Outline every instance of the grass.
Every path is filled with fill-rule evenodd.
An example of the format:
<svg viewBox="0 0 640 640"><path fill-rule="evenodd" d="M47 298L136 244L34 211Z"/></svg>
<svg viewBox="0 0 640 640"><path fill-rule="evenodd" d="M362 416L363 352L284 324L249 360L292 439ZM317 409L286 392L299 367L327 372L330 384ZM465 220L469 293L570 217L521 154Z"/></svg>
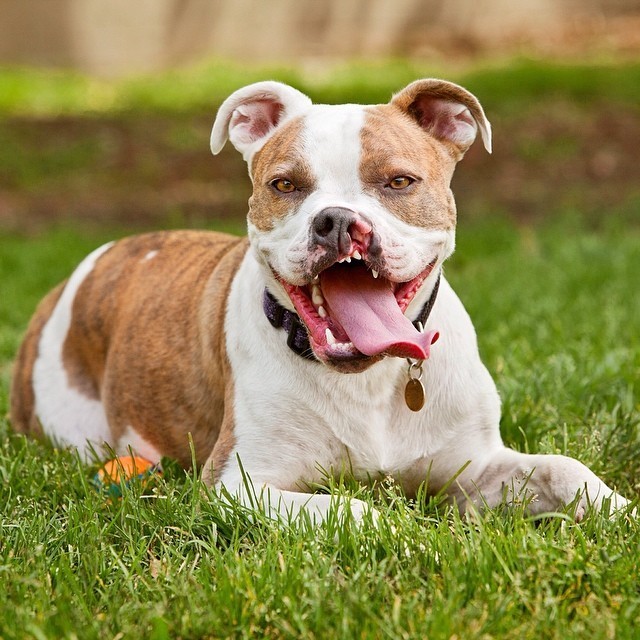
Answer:
<svg viewBox="0 0 640 640"><path fill-rule="evenodd" d="M109 501L90 484L98 465L85 466L71 453L13 434L6 418L11 363L28 319L40 298L94 247L126 232L97 225L71 226L69 222L28 234L0 232L0 640L58 638L410 638L451 639L636 638L640 604L640 523L630 518L610 521L593 514L578 525L562 512L534 520L520 508L495 510L469 520L432 497L409 501L391 484L376 492L347 482L334 490L372 503L382 514L379 530L333 521L316 530L303 521L284 529L204 493L198 478L166 460L164 476L143 487L134 482L119 500ZM554 194L553 219L538 215L535 227L480 215L460 221L457 250L446 271L476 324L482 355L503 397L502 434L508 444L523 451L572 454L635 501L640 493L640 404L638 400L640 231L638 199L630 197L590 217L573 213L565 191ZM148 178L150 158L178 145L200 148L211 122L196 132L191 118L213 113L216 105L238 86L268 77L290 82L319 101L378 102L417 76L448 76L476 92L502 129L531 111L580 105L558 120L577 114L588 124L594 104L635 116L640 98L640 64L577 65L521 60L503 65L447 72L411 62L353 63L321 74L216 62L181 72L107 83L68 73L0 69L0 133L5 181L21 195L71 176L69 201L77 191L96 193L96 177L77 177L90 163L109 170L111 139L88 128L74 138L48 136L46 145L34 125L66 119L147 122L168 139L142 150L134 167L107 179L134 187L166 180ZM519 150L529 169L553 155L579 160L584 126L577 133L527 134ZM502 210L482 192L477 210ZM242 225L231 218L224 230L240 233ZM173 225L191 222L177 212Z"/></svg>
<svg viewBox="0 0 640 640"><path fill-rule="evenodd" d="M73 454L12 434L7 420L0 420L0 450L0 638L277 638L635 638L640 610L640 522L630 519L610 521L593 514L578 526L563 514L532 520L521 509L493 511L469 520L434 499L407 500L393 485L383 486L379 495L349 483L335 490L372 502L383 513L379 530L332 522L316 531L303 521L283 529L203 493L197 478L168 461L164 477L145 487L133 484L119 501L109 502L89 484L96 467L83 467ZM640 407L637 398L640 363L640 299L636 294L640 257L640 227L603 223L597 230L568 214L531 229L498 219L461 221L457 252L446 271L477 324L482 354L497 382L504 402L503 434L509 443L522 450L569 453L583 460L630 497L640 492ZM0 416L6 413L10 361L36 300L92 248L113 234L59 228L31 238L0 235L0 279L3 289L0 311Z"/></svg>
<svg viewBox="0 0 640 640"><path fill-rule="evenodd" d="M485 107L496 113L521 109L531 102L562 96L581 103L605 99L609 102L637 105L640 100L640 62L592 62L581 64L523 58L463 69L445 68L405 60L357 61L304 73L299 67L245 65L227 60L215 60L186 69L113 81L96 80L74 72L12 68L0 68L0 116L36 116L125 114L132 111L171 114L200 112L211 113L232 91L251 82L272 79L291 84L308 95L316 102L345 102L370 103L385 102L401 87L420 77L446 77L481 95Z"/></svg>

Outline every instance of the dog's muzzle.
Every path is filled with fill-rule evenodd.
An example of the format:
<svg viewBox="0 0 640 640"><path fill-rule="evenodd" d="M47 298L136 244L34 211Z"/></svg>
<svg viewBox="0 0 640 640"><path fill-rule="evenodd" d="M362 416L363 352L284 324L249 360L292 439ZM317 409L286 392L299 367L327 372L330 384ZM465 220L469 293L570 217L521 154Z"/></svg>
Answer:
<svg viewBox="0 0 640 640"><path fill-rule="evenodd" d="M310 227L309 249L311 254L317 256L316 261L313 266L314 275L336 262L347 260L357 251L356 255L366 255L368 260L376 266L380 256L380 242L370 223L362 216L347 208L339 207L328 207L316 214Z"/></svg>

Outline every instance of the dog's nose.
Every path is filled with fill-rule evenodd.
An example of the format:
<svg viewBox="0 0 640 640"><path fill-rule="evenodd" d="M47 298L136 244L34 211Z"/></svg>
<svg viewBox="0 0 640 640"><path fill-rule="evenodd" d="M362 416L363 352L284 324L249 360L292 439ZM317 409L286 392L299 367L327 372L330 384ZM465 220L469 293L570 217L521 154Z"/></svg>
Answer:
<svg viewBox="0 0 640 640"><path fill-rule="evenodd" d="M355 213L348 209L340 207L330 207L319 212L315 217L312 223L311 234L311 239L313 244L335 250L340 255L349 253L351 246L352 238L349 232L351 226L355 224L357 220Z"/></svg>

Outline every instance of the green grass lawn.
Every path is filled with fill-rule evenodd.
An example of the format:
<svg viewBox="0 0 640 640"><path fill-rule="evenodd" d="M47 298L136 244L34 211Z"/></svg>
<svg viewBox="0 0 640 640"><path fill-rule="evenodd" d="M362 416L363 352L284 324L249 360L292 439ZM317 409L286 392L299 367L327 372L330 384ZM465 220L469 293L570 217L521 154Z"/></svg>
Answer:
<svg viewBox="0 0 640 640"><path fill-rule="evenodd" d="M382 514L379 529L332 521L315 530L302 521L284 529L205 494L196 477L167 460L163 477L144 488L134 483L120 500L109 501L90 484L97 467L81 465L74 455L13 434L6 418L12 359L36 302L94 247L125 232L108 230L101 213L123 209L120 222L128 222L128 201L112 186L149 195L171 182L216 180L220 192L235 186L245 169L231 171L225 158L211 171L206 143L214 109L236 87L269 77L291 83L319 102L378 102L419 76L449 77L478 93L494 124L497 147L489 169L470 153L454 183L462 215L456 251L446 271L476 324L482 355L499 387L503 402L502 434L508 444L523 451L572 454L637 503L640 492L640 403L637 396L640 365L640 201L635 160L640 73L638 62L579 65L519 60L450 72L411 62L356 63L310 75L295 69L260 69L224 62L153 77L107 83L68 73L0 69L0 186L25 213L13 231L0 231L0 638L48 638L409 638L450 639L637 638L640 615L640 524L629 517L611 521L593 514L577 526L565 513L532 520L522 509L499 509L468 520L436 499L407 500L393 485L376 492L349 482L334 489L371 502ZM192 218L171 202L158 215L159 225L192 225L215 218L198 212ZM58 216L62 206L84 207L87 194L104 204L88 223ZM243 192L222 200L225 230L242 231L235 215L248 196ZM609 173L593 173L592 159L601 149L618 163ZM28 214L59 212L31 228ZM152 220L131 217L131 228L142 228ZM491 210L511 213L510 219L486 215ZM514 185L497 180L504 172ZM202 148L207 163L194 157Z"/></svg>
<svg viewBox="0 0 640 640"><path fill-rule="evenodd" d="M254 518L203 493L198 480L168 462L164 477L145 489L134 484L119 501L109 502L89 484L96 467L83 467L72 454L12 434L6 418L0 422L0 638L335 638L637 638L640 613L640 523L629 518L610 521L593 514L578 526L562 513L534 520L521 510L497 510L468 521L435 499L406 500L394 486L384 486L379 496L352 484L337 489L373 503L383 513L379 530L329 523L316 531L303 522L286 529ZM640 492L640 405L637 398L640 351L638 276L640 272L640 227L617 225L613 219L595 229L569 214L533 228L497 219L460 221L457 250L446 272L475 321L483 357L496 380L504 402L503 435L512 446L522 450L565 453L578 457L623 493L636 499ZM6 414L11 360L36 301L69 271L81 257L112 234L59 228L30 238L0 234L0 417Z"/></svg>

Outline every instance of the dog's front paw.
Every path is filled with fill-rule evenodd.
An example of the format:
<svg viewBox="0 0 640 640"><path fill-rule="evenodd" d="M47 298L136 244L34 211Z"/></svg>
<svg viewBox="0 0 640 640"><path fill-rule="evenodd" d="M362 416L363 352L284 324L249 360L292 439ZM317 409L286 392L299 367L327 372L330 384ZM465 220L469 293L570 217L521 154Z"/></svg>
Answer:
<svg viewBox="0 0 640 640"><path fill-rule="evenodd" d="M637 509L630 510L628 500L609 487L585 465L570 457L559 455L524 454L505 448L498 451L491 462L485 469L476 487L483 501L474 498L473 502L491 507L499 505L504 500L511 504L523 503L530 514L536 516L552 512L568 510L578 522L583 520L588 511L596 511L605 516L636 515Z"/></svg>
<svg viewBox="0 0 640 640"><path fill-rule="evenodd" d="M629 515L633 517L637 517L638 513L636 508L629 510L630 501L617 493L614 492L609 495L605 495L602 499L596 500L595 503L591 503L583 496L581 498L578 510L580 513L576 513L576 520L580 521L588 508L595 508L603 515L613 519L623 516Z"/></svg>
<svg viewBox="0 0 640 640"><path fill-rule="evenodd" d="M583 464L571 458L560 456L549 456L548 460L553 464L547 476L548 485L543 489L549 499L552 494L560 505L574 505L574 517L577 522L581 522L589 511L595 511L606 517L614 518L629 513L628 505L630 501L610 488Z"/></svg>

